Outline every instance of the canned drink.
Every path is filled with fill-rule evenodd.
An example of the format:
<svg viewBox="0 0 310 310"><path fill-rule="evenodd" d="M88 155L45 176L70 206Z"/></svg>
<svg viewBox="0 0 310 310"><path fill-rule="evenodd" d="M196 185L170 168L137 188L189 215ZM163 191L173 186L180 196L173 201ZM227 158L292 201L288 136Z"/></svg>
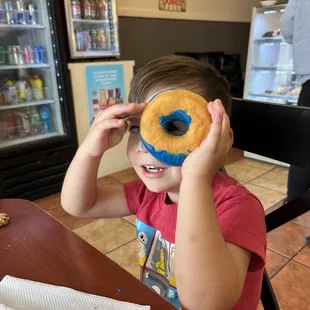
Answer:
<svg viewBox="0 0 310 310"><path fill-rule="evenodd" d="M28 45L24 48L27 49L27 55L29 59L29 63L32 64L34 64L34 60L33 49L30 45Z"/></svg>
<svg viewBox="0 0 310 310"><path fill-rule="evenodd" d="M11 46L9 46L7 51L8 55L8 62L10 65L14 64L13 53L13 47Z"/></svg>
<svg viewBox="0 0 310 310"><path fill-rule="evenodd" d="M4 46L0 46L0 65L5 65L6 63L6 48L5 50Z"/></svg>
<svg viewBox="0 0 310 310"><path fill-rule="evenodd" d="M15 24L14 15L13 7L12 2L13 1L5 1L4 3L6 18L6 23L9 24Z"/></svg>
<svg viewBox="0 0 310 310"><path fill-rule="evenodd" d="M19 62L18 50L17 50L16 46L12 46L11 49L11 56L12 54L11 63L13 65L17 65Z"/></svg>
<svg viewBox="0 0 310 310"><path fill-rule="evenodd" d="M44 55L44 50L42 46L37 45L33 47L34 63L38 63L41 64L45 62Z"/></svg>
<svg viewBox="0 0 310 310"><path fill-rule="evenodd" d="M24 64L24 56L21 48L18 44L17 46L15 46L17 53L17 64Z"/></svg>
<svg viewBox="0 0 310 310"><path fill-rule="evenodd" d="M38 23L36 8L35 4L29 4L27 8L28 8L28 23L33 25L37 25Z"/></svg>
<svg viewBox="0 0 310 310"><path fill-rule="evenodd" d="M24 17L25 13L24 2L23 0L18 0L16 1L17 15L17 23L20 24L25 24L25 15Z"/></svg>

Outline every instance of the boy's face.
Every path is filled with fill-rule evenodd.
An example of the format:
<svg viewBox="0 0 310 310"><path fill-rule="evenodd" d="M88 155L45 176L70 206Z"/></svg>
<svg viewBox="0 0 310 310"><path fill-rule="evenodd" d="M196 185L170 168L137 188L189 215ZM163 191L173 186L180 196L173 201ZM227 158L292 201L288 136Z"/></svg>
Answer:
<svg viewBox="0 0 310 310"><path fill-rule="evenodd" d="M140 117L133 117L129 119L129 127L130 135L127 147L127 155L137 174L150 191L158 193L158 192L177 193L179 192L181 181L181 167L168 166L156 160L142 145L138 129L140 125ZM148 101L154 92L147 98L146 102Z"/></svg>

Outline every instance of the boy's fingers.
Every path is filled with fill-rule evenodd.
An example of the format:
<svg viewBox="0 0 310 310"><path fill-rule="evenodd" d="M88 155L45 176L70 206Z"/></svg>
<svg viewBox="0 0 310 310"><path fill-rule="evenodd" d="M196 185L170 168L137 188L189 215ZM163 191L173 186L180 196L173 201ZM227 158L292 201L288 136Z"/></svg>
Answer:
<svg viewBox="0 0 310 310"><path fill-rule="evenodd" d="M116 119L110 119L101 122L95 125L94 130L98 131L96 132L104 133L111 129L121 128L126 126L124 120ZM125 129L124 133L126 131Z"/></svg>
<svg viewBox="0 0 310 310"><path fill-rule="evenodd" d="M112 106L105 110L100 112L99 113L96 118L95 117L94 123L98 123L104 120L110 119L119 118L119 119L127 117L131 115L137 114L142 112L145 106L145 104L118 104L113 106Z"/></svg>

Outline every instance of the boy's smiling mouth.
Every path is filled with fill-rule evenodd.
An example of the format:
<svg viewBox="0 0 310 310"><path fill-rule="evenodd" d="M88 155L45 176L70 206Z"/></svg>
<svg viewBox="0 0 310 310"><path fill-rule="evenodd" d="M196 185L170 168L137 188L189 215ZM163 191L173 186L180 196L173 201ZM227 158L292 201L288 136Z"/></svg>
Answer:
<svg viewBox="0 0 310 310"><path fill-rule="evenodd" d="M168 168L168 167L157 166L151 165L143 165L142 167L141 165L143 175L146 177L150 178L154 178L161 177L165 172Z"/></svg>

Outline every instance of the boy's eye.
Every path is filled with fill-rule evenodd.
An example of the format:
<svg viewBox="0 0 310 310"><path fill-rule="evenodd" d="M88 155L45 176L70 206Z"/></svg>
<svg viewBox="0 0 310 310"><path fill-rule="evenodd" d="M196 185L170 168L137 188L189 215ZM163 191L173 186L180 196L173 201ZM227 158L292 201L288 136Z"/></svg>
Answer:
<svg viewBox="0 0 310 310"><path fill-rule="evenodd" d="M129 128L129 132L134 133L139 133L139 128L140 130L139 126L132 126Z"/></svg>

